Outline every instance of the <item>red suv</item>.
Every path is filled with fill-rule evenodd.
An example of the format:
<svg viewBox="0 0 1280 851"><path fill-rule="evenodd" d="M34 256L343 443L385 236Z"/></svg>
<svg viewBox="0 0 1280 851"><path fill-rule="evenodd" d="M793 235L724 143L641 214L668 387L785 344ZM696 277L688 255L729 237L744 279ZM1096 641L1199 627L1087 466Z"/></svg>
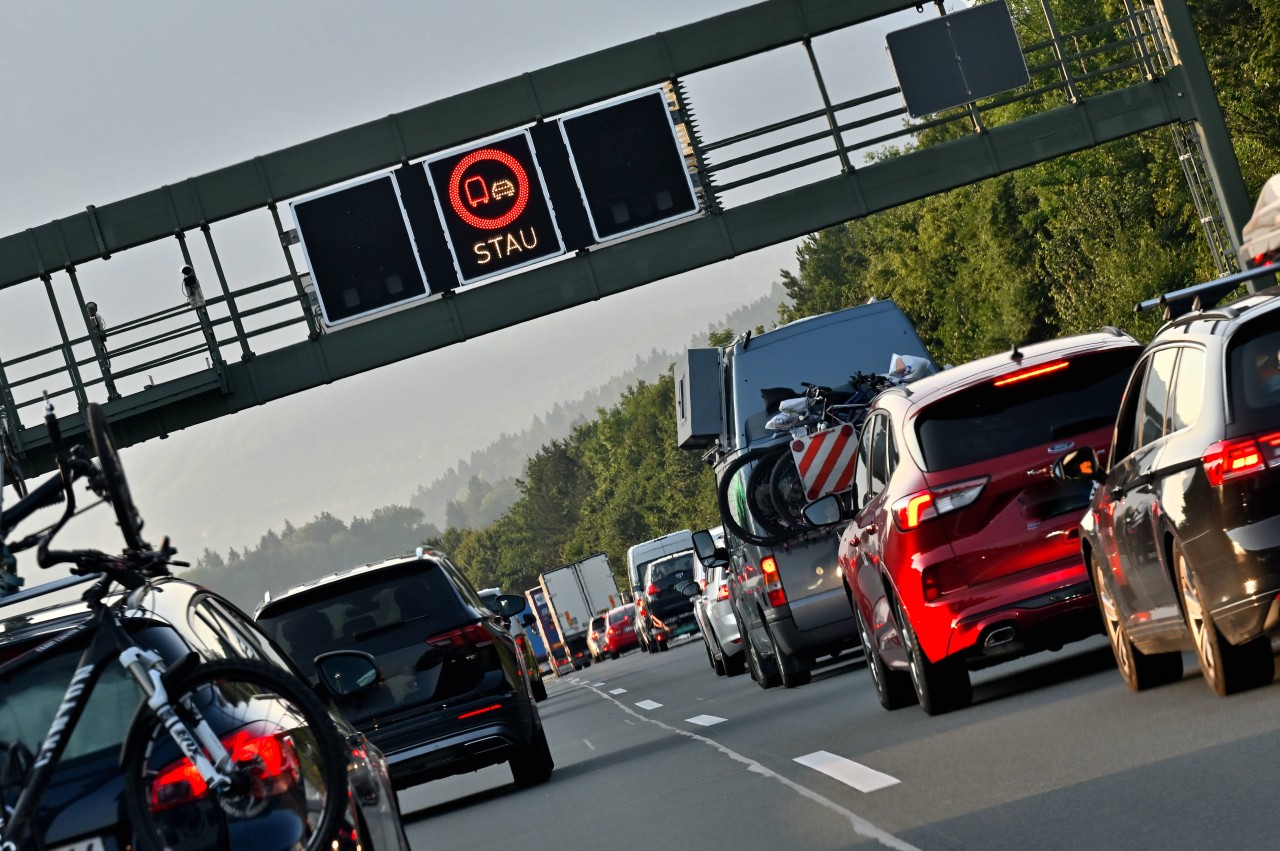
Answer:
<svg viewBox="0 0 1280 851"><path fill-rule="evenodd" d="M1092 590L1081 556L1078 525L1090 498L1091 482L1056 480L1050 464L1068 448L1088 446L1106 452L1124 385L1143 347L1135 339L1112 328L1098 332L1041 343L967 363L881 394L874 402L861 431L853 489L846 495L825 497L805 509L810 520L834 524L853 515L839 545L839 564L855 611L868 665L881 704L891 710L917 699L927 713L936 714L966 706L973 701L969 670L1044 649L1052 649L1102 631Z"/></svg>

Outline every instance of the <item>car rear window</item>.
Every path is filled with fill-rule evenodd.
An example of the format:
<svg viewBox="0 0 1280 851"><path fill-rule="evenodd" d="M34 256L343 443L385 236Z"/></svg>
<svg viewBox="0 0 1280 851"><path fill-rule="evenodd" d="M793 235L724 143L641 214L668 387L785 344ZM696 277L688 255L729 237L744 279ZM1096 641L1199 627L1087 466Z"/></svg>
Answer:
<svg viewBox="0 0 1280 851"><path fill-rule="evenodd" d="M997 377L942 398L916 416L916 431L926 471L940 471L973 464L1042 444L1063 440L1114 422L1127 379L1141 350L1135 347L1078 356L1066 362L1065 368L997 386Z"/></svg>
<svg viewBox="0 0 1280 851"><path fill-rule="evenodd" d="M677 572L683 571L687 572L692 570L693 565L692 554L682 554L652 564L650 570L650 583L665 578Z"/></svg>
<svg viewBox="0 0 1280 851"><path fill-rule="evenodd" d="M283 647L308 676L315 677L313 660L318 655L338 649L362 649L377 656L387 641L395 643L394 626L413 620L419 627L412 632L419 636L449 629L456 625L466 612L446 573L432 561L424 560L394 567L374 573L362 573L312 589L281 601L279 605L265 609L257 618L264 630Z"/></svg>
<svg viewBox="0 0 1280 851"><path fill-rule="evenodd" d="M1280 427L1280 316L1273 311L1251 322L1232 336L1227 354L1230 394L1229 405L1232 424L1231 437Z"/></svg>
<svg viewBox="0 0 1280 851"><path fill-rule="evenodd" d="M608 618L609 625L614 626L627 622L633 619L634 613L634 606L629 606L609 611Z"/></svg>

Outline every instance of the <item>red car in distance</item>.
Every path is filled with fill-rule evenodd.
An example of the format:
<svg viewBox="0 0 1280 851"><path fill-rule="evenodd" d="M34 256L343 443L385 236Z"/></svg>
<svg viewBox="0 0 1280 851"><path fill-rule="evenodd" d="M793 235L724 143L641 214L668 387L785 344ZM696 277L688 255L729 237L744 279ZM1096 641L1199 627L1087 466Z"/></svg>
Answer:
<svg viewBox="0 0 1280 851"><path fill-rule="evenodd" d="M639 640L635 631L636 604L625 604L609 611L606 616L604 633L600 639L601 652L608 655L613 659L617 659L624 652L638 646Z"/></svg>
<svg viewBox="0 0 1280 851"><path fill-rule="evenodd" d="M1087 447L1106 453L1125 384L1142 348L1134 338L1114 329L1044 342L970 362L878 395L862 427L851 495L829 495L805 508L807 518L828 524L851 520L841 536L837 559L857 618L869 670L881 704L891 710L915 701L931 716L972 703L970 671L1101 632L1094 593L1080 550L1079 523L1090 501L1091 481L1063 482L1052 477L1051 464L1071 447Z"/></svg>

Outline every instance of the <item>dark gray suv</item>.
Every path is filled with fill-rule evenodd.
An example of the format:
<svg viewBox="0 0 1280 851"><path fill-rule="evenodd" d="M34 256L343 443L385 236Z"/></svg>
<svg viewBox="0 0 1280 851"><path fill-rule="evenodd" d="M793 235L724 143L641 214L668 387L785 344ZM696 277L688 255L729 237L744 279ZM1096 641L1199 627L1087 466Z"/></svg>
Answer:
<svg viewBox="0 0 1280 851"><path fill-rule="evenodd" d="M502 762L509 763L516 785L523 787L545 782L552 772L553 760L532 693L530 676L515 641L502 622L525 605L522 597L501 594L493 603L503 611L491 611L459 569L441 552L420 548L416 553L352 568L296 587L260 606L254 618L293 658L313 682L320 682L334 697L347 718L385 753L396 789Z"/></svg>

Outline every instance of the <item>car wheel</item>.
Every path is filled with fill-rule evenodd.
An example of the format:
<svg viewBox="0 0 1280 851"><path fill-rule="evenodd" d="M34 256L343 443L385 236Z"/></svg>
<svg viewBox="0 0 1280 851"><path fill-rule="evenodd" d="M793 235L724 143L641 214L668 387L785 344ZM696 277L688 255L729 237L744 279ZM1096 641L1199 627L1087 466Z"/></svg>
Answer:
<svg viewBox="0 0 1280 851"><path fill-rule="evenodd" d="M754 644L748 633L743 633L746 635L744 652L747 656L747 662L752 678L761 688L766 689L776 687L780 682L780 676L775 666L771 663L766 663L759 657Z"/></svg>
<svg viewBox="0 0 1280 851"><path fill-rule="evenodd" d="M788 689L800 687L811 682L812 678L811 670L802 662L784 651L778 643L766 620L765 627L770 643L773 645L774 655L779 672L779 677L783 686Z"/></svg>
<svg viewBox="0 0 1280 851"><path fill-rule="evenodd" d="M658 652L666 652L669 648L669 639L667 640L661 640L657 642Z"/></svg>
<svg viewBox="0 0 1280 851"><path fill-rule="evenodd" d="M532 693L535 701L540 702L546 699L547 695L546 685L542 679L539 677L532 681L531 686Z"/></svg>
<svg viewBox="0 0 1280 851"><path fill-rule="evenodd" d="M918 702L928 715L938 715L968 706L972 703L972 687L968 672L963 660L955 657L944 658L938 662L931 662L923 651L909 621L901 607L895 604L894 609L898 627L908 656L910 676Z"/></svg>
<svg viewBox="0 0 1280 851"><path fill-rule="evenodd" d="M915 702L916 698L909 672L894 670L887 667L881 657L859 608L854 604L854 610L865 659L880 703L887 710L895 710Z"/></svg>
<svg viewBox="0 0 1280 851"><path fill-rule="evenodd" d="M1269 639L1264 635L1240 645L1231 645L1213 623L1210 614L1201 602L1201 594L1189 563L1182 551L1181 545L1175 542L1173 549L1173 566L1180 589L1184 612L1199 664L1206 682L1216 694L1223 696L1263 685L1272 681L1274 674L1274 658L1271 652Z"/></svg>
<svg viewBox="0 0 1280 851"><path fill-rule="evenodd" d="M732 677L740 675L746 670L746 665L745 652L740 652L731 656L724 656L722 662L727 677Z"/></svg>
<svg viewBox="0 0 1280 851"><path fill-rule="evenodd" d="M1108 585L1102 568L1096 559L1091 556L1090 561L1099 608L1106 632L1119 670L1127 686L1135 692L1177 681L1182 677L1183 669L1181 652L1145 654L1134 647L1127 633L1127 629Z"/></svg>
<svg viewBox="0 0 1280 851"><path fill-rule="evenodd" d="M550 778L554 765L544 729L539 725L532 741L527 745L520 747L508 761L516 787L525 788L546 782Z"/></svg>
<svg viewBox="0 0 1280 851"><path fill-rule="evenodd" d="M619 659L621 655L619 651L612 651L610 654L611 659L615 660Z"/></svg>
<svg viewBox="0 0 1280 851"><path fill-rule="evenodd" d="M717 666L716 658L710 646L709 640L706 640L704 635L704 649L705 649L709 665L718 676L723 675L723 668Z"/></svg>

